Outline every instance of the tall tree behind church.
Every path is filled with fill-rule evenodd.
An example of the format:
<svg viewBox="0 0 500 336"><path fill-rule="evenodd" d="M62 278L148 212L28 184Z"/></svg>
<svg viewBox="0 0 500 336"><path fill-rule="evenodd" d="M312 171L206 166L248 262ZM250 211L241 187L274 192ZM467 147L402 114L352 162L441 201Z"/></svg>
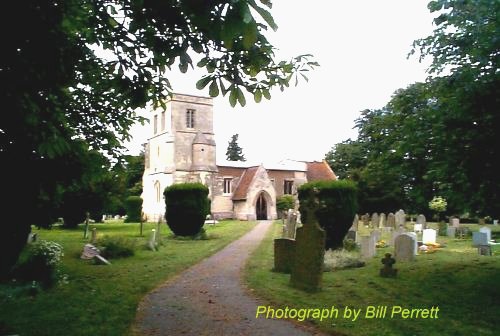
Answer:
<svg viewBox="0 0 500 336"><path fill-rule="evenodd" d="M238 145L238 140L239 134L234 134L228 144L228 147L226 152L226 156L228 161L246 161L246 160L242 152L242 148Z"/></svg>

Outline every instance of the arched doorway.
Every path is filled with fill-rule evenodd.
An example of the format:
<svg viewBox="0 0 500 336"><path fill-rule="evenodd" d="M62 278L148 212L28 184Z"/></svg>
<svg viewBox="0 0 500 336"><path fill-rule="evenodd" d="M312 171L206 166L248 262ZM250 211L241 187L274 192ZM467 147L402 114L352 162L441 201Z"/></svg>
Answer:
<svg viewBox="0 0 500 336"><path fill-rule="evenodd" d="M257 220L267 220L267 204L266 200L264 196L264 192L261 192L258 197L257 199L256 206L256 216Z"/></svg>

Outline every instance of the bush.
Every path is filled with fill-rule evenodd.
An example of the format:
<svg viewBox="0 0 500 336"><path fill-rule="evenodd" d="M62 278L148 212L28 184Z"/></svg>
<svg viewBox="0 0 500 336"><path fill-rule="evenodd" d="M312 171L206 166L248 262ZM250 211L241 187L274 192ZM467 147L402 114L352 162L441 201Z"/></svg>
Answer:
<svg viewBox="0 0 500 336"><path fill-rule="evenodd" d="M183 183L172 185L165 189L164 195L166 204L166 212L165 216L167 224L175 235L180 236L192 236L198 234L203 226L209 210L208 188L200 183Z"/></svg>
<svg viewBox="0 0 500 336"><path fill-rule="evenodd" d="M343 243L343 249L347 251L354 251L358 249L358 247L356 243L353 239L350 239L344 238Z"/></svg>
<svg viewBox="0 0 500 336"><path fill-rule="evenodd" d="M135 254L135 241L131 239L121 236L105 236L99 240L97 244L98 247L101 251L101 255L105 258L111 259L114 258L120 258L132 256Z"/></svg>
<svg viewBox="0 0 500 336"><path fill-rule="evenodd" d="M334 249L341 248L343 244L343 240L352 224L352 221L358 209L357 194L357 190L354 183L350 181L317 181L304 184L298 189L300 208L304 207L307 199L316 196L319 201L319 208L315 214L320 226L326 231L326 238L325 249ZM307 223L308 219L305 212L301 210L302 222Z"/></svg>
<svg viewBox="0 0 500 336"><path fill-rule="evenodd" d="M294 209L295 207L295 198L291 195L285 195L278 197L276 200L276 207L280 214L281 213L290 209Z"/></svg>
<svg viewBox="0 0 500 336"><path fill-rule="evenodd" d="M326 272L335 270L353 268L361 267L365 266L365 262L361 261L358 255L344 250L340 250L328 251L325 253L324 270Z"/></svg>
<svg viewBox="0 0 500 336"><path fill-rule="evenodd" d="M130 196L126 198L125 203L126 214L127 218L126 217L125 222L129 223L132 222L140 222L141 220L142 208L143 199L139 196Z"/></svg>
<svg viewBox="0 0 500 336"><path fill-rule="evenodd" d="M48 287L54 284L57 279L57 267L64 255L62 246L59 244L51 241L41 240L32 244L27 245L18 262L14 270L14 276L23 281L39 281L44 287Z"/></svg>
<svg viewBox="0 0 500 336"><path fill-rule="evenodd" d="M443 221L440 221L438 224L438 235L441 236L447 236L447 232L448 224Z"/></svg>

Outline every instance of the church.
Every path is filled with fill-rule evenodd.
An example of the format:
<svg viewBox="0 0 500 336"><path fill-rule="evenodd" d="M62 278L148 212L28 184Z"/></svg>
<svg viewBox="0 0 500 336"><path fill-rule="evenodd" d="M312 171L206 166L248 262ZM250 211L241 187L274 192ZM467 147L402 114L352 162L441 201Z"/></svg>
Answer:
<svg viewBox="0 0 500 336"><path fill-rule="evenodd" d="M166 102L166 108L152 111L152 122L151 135L145 145L145 168L143 176L143 212L148 221L163 220L165 211L163 192L165 188L175 183L192 182L200 182L208 187L211 204L211 213L215 219L263 220L277 218L276 198L286 194L296 195L298 187L304 183L317 180L335 180L336 176L325 161L315 162L287 160L272 164L252 165L246 162L216 161L216 147L213 128L213 98L181 94L175 94Z"/></svg>

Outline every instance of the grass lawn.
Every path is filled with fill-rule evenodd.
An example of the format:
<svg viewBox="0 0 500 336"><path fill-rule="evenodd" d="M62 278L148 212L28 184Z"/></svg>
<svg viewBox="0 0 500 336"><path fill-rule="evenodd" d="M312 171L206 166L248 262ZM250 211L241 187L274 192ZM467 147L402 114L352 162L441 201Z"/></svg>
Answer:
<svg viewBox="0 0 500 336"><path fill-rule="evenodd" d="M281 225L276 222L274 230L270 230L266 238L255 252L246 269L246 280L249 287L259 296L266 299L273 308L330 308L334 306L339 309L339 316L335 319L310 319L309 321L328 333L346 335L500 335L500 255L497 251L495 256L479 256L470 239L466 240L459 240L438 236L437 242L446 246L431 254L418 255L415 262L397 263L393 266L399 270L397 278L383 278L379 276L379 271L382 266L381 259L386 252L393 253L393 247L377 248L377 256L367 261L365 267L328 272L323 274L323 291L316 293L306 293L289 287L289 275L273 272L273 238L280 235ZM400 314L391 319L390 312L393 306L400 306L404 308L426 308L439 307L438 319L403 319ZM367 306L388 306L386 318L370 319L365 317ZM342 318L347 307L362 310L357 320ZM492 238L500 239L500 226L487 225L494 230ZM478 225L469 225L472 230L478 230ZM389 241L387 234L381 238ZM438 228L433 222L430 228Z"/></svg>
<svg viewBox="0 0 500 336"><path fill-rule="evenodd" d="M169 278L222 248L254 227L255 222L223 221L213 226L204 225L210 240L174 240L166 224L162 225L163 244L157 253L146 249L147 236L155 224L145 224L145 237L139 237L139 223L125 224L118 222L99 224L91 224L91 228L96 226L98 235L121 235L136 239L138 247L133 257L111 260L111 266L95 265L90 261L79 259L84 243L82 226L79 230L63 230L57 227L50 230L32 230L38 233L38 239L53 240L63 245L65 254L62 265L63 272L69 276L69 283L60 284L31 298L8 285L0 285L0 335L14 334L25 335L125 335L130 334L130 326L135 316L138 303L145 294Z"/></svg>

